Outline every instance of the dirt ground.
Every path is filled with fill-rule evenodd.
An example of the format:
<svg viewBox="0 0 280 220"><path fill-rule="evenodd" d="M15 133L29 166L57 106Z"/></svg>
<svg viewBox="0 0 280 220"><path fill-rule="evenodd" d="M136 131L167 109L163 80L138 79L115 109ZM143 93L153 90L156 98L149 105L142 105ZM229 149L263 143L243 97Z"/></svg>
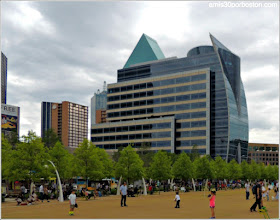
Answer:
<svg viewBox="0 0 280 220"><path fill-rule="evenodd" d="M81 198L76 199L79 207L74 211L74 216L68 216L69 206L69 200L62 203L54 200L48 203L46 201L30 206L16 206L16 202L8 202L2 203L2 218L8 218L21 219L25 218L32 219L46 219L51 218L76 219L74 218L83 219L108 219L112 218L123 219L175 219L179 218L184 219L191 219L198 218L205 219L210 218L210 214L209 201L207 197L208 193L207 191L204 198L204 192L198 192L180 193L181 200L180 209L175 209L175 204L174 200L175 192L161 192L160 195L152 195L127 198L127 203L128 207L120 207L120 196L113 196L103 197L86 201ZM215 213L217 218L228 219L234 219L238 218L245 219L257 219L264 218L257 212L250 213L249 209L254 201L251 195L249 200L245 199L245 189L236 190L220 191L217 192ZM264 206L267 207L270 218L279 218L279 201L264 201Z"/></svg>

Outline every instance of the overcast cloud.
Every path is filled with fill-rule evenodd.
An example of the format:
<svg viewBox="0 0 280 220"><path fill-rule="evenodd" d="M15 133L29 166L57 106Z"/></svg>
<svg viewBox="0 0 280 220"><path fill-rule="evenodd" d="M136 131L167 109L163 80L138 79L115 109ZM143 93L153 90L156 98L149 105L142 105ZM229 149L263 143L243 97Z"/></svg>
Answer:
<svg viewBox="0 0 280 220"><path fill-rule="evenodd" d="M115 83L117 79L117 70L122 68L143 32L157 41L166 57L176 56L184 57L191 48L201 45L211 45L209 32L226 45L230 50L241 58L241 76L244 84L249 114L250 142L279 143L279 11L279 6L275 8L209 8L207 2L53 2L2 2L2 50L8 59L8 85L7 104L16 105L21 107L20 135L27 134L27 130L33 130L40 136L41 123L41 101L48 101L54 102L69 101L90 106L90 99L97 90L102 88L104 79L107 83Z"/></svg>

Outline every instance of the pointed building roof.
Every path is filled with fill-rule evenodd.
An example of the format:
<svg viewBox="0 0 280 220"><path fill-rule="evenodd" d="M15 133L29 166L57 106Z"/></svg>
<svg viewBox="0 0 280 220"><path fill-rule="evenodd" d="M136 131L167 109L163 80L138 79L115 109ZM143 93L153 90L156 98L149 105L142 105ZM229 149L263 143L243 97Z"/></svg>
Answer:
<svg viewBox="0 0 280 220"><path fill-rule="evenodd" d="M156 41L148 36L144 34L143 34L137 44L126 63L123 68L127 68L131 65L140 63L144 62L153 61L155 60L164 59L165 57Z"/></svg>

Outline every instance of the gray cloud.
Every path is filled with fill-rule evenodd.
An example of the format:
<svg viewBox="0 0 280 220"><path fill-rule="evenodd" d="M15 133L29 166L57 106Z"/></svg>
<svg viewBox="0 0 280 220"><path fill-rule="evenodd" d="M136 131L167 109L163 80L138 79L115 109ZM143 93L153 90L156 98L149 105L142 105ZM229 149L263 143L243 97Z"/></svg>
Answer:
<svg viewBox="0 0 280 220"><path fill-rule="evenodd" d="M8 104L20 105L21 109L21 134L26 134L27 130L32 129L40 135L40 101L50 101L59 102L66 100L90 106L90 98L97 90L102 88L104 79L109 83L115 83L117 79L117 70L122 68L143 32L157 40L166 57L175 56L184 57L191 48L200 45L211 45L209 37L210 32L241 58L242 75L248 104L250 124L250 141L267 141L277 143L279 135L275 131L279 130L279 122L274 119L279 117L279 82L278 78L279 46L279 15L278 8L208 8L208 2L73 2L2 2L2 49L8 58Z"/></svg>

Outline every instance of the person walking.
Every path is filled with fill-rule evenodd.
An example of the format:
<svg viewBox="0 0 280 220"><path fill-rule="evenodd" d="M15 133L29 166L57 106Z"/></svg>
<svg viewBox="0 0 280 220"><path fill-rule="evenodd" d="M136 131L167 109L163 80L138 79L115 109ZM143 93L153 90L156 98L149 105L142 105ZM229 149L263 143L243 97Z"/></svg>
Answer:
<svg viewBox="0 0 280 220"><path fill-rule="evenodd" d="M253 211L256 211L256 208L258 204L259 210L262 208L261 201L262 203L262 180L261 180L256 184L255 188L256 187L255 195L256 199L255 203L254 203L250 209L251 213Z"/></svg>
<svg viewBox="0 0 280 220"><path fill-rule="evenodd" d="M180 198L179 193L177 190L174 201L176 202L176 204L175 208L180 208Z"/></svg>
<svg viewBox="0 0 280 220"><path fill-rule="evenodd" d="M249 200L250 190L250 186L249 182L247 182L245 183L246 195L246 200Z"/></svg>
<svg viewBox="0 0 280 220"><path fill-rule="evenodd" d="M126 207L127 207L126 202L127 190L127 186L125 181L121 187L120 186L121 200L121 207L125 206Z"/></svg>

